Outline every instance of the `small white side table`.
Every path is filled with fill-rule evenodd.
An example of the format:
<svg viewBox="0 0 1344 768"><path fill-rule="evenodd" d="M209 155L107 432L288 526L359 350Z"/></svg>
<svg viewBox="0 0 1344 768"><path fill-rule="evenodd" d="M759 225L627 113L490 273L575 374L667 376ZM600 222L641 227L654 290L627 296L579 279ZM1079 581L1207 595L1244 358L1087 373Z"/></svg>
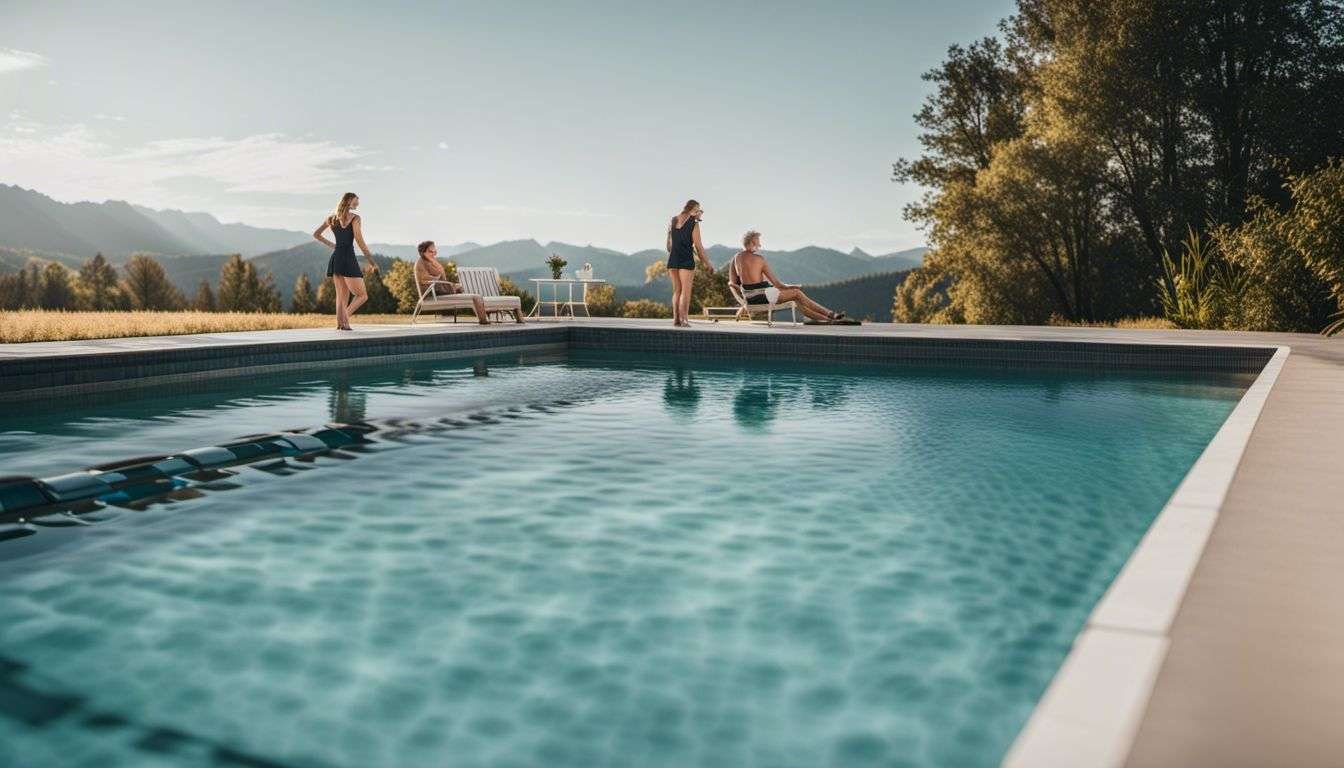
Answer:
<svg viewBox="0 0 1344 768"><path fill-rule="evenodd" d="M557 279L547 278L533 278L529 280L535 284L537 299L532 311L526 316L542 319L541 309L544 303L553 307L553 317L559 320L562 316L562 309L568 309L570 319L577 319L574 310L574 306L580 306L584 308L586 316L590 316L586 300L586 289L588 285L606 284L607 280L597 279L590 279L564 278ZM573 289L575 285L582 285L585 289L580 300L576 301L573 295ZM548 284L551 288L552 298L548 300L543 300L542 288ZM567 300L559 300L559 289L562 285L567 287Z"/></svg>

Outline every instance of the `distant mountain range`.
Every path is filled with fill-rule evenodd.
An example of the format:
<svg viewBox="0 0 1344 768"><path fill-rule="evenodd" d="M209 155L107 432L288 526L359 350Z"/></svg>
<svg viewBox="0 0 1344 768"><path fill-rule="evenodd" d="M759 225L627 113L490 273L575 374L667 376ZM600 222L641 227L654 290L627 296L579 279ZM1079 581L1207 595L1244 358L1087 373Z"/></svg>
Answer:
<svg viewBox="0 0 1344 768"><path fill-rule="evenodd" d="M97 251L119 265L133 252L154 253L176 286L190 296L203 278L214 283L228 254L239 253L253 261L261 273L270 271L286 303L298 274L306 272L314 284L325 275L330 250L312 240L310 233L221 223L211 214L152 209L119 201L62 203L34 191L0 184L0 273L17 270L30 259L57 261L75 269ZM588 245L582 246L528 239L483 245L473 242L439 245L440 255L465 266L492 266L521 283L551 274L544 262L553 253L567 260L566 274L589 262L595 275L627 290L617 292L623 296L643 293L645 271L650 263L667 258L660 248L629 253ZM793 251L765 252L777 274L789 281L816 286L871 275L899 272L921 265L925 247L875 257L857 248L849 253L810 245ZM384 269L392 258L414 259L415 245L371 243ZM717 244L708 248L712 262L721 266L736 252L735 248Z"/></svg>

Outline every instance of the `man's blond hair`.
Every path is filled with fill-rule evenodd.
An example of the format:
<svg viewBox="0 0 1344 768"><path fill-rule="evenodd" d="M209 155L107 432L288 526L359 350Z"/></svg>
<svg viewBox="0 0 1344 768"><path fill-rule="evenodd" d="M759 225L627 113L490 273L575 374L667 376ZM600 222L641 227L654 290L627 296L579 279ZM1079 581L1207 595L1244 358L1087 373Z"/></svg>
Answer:
<svg viewBox="0 0 1344 768"><path fill-rule="evenodd" d="M753 230L749 230L744 235L742 240L743 248L746 249L750 249L753 242L758 242L761 236L760 232Z"/></svg>

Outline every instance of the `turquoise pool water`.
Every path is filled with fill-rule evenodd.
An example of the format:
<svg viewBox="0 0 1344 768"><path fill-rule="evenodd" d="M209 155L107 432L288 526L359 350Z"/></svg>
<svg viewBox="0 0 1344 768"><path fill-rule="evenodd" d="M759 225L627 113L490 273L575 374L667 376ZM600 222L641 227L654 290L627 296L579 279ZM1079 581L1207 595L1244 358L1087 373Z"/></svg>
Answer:
<svg viewBox="0 0 1344 768"><path fill-rule="evenodd" d="M209 385L193 393L165 391L9 409L0 418L0 474L51 475L137 454L173 453L254 433L363 420L379 426L363 449L192 484L169 503L107 508L91 524L50 527L0 544L0 766L992 766L999 761L1067 652L1072 637L1162 505L1234 405L1247 381L1128 375L1018 374L876 367L705 364L674 359L584 356L407 365Z"/></svg>

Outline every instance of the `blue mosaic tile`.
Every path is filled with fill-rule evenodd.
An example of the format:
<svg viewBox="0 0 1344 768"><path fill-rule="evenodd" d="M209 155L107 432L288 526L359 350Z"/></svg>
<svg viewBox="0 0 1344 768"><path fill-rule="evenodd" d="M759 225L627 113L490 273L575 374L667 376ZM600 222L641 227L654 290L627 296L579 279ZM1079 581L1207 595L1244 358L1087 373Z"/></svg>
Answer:
<svg viewBox="0 0 1344 768"><path fill-rule="evenodd" d="M48 478L43 478L40 482L57 502L65 502L95 498L111 493L115 489L99 475L87 472L77 472Z"/></svg>
<svg viewBox="0 0 1344 768"><path fill-rule="evenodd" d="M295 433L296 434L286 434L277 440L288 444L297 452L304 453L327 450L329 446L321 439L315 436L311 435Z"/></svg>
<svg viewBox="0 0 1344 768"><path fill-rule="evenodd" d="M223 448L215 447L203 447L182 452L182 457L204 469L214 468L236 463L237 459L233 453Z"/></svg>
<svg viewBox="0 0 1344 768"><path fill-rule="evenodd" d="M196 465L184 458L178 456L174 456L155 463L152 466L165 475L178 475L188 473L196 470Z"/></svg>
<svg viewBox="0 0 1344 768"><path fill-rule="evenodd" d="M51 502L35 479L26 477L0 478L0 512L9 512L43 506Z"/></svg>

